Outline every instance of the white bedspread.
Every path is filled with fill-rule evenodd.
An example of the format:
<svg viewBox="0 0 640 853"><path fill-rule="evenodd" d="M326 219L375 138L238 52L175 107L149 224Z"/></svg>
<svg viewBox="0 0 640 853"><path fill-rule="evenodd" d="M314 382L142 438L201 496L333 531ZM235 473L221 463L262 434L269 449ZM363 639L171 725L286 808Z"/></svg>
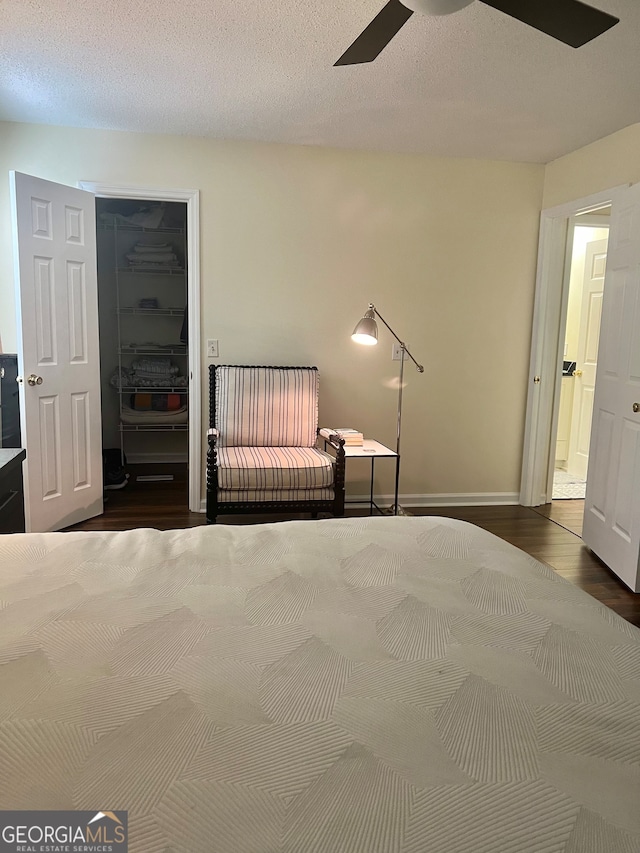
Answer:
<svg viewBox="0 0 640 853"><path fill-rule="evenodd" d="M131 853L563 853L632 853L640 850L640 631L527 555L472 525L440 518L375 518L111 533L37 534L0 537L0 809L128 809Z"/></svg>

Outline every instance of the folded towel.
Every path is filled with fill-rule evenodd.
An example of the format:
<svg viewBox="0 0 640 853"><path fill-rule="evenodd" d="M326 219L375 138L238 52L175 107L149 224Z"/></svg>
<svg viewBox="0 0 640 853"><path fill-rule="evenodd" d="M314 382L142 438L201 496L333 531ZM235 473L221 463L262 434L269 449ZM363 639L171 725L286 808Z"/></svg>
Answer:
<svg viewBox="0 0 640 853"><path fill-rule="evenodd" d="M140 374L127 368L115 369L110 379L110 385L116 389L124 387L162 388L171 387L188 387L188 380L187 376L169 374L165 375L154 374L141 376Z"/></svg>
<svg viewBox="0 0 640 853"><path fill-rule="evenodd" d="M130 407L137 411L169 412L174 411L178 411L184 408L184 395L173 393L167 394L138 393L130 395Z"/></svg>
<svg viewBox="0 0 640 853"><path fill-rule="evenodd" d="M137 393L131 395L130 400L131 408L140 411L150 410L152 407L152 393Z"/></svg>
<svg viewBox="0 0 640 853"><path fill-rule="evenodd" d="M166 252L173 251L173 246L167 243L145 243L139 242L134 247L134 251L139 253L158 252Z"/></svg>
<svg viewBox="0 0 640 853"><path fill-rule="evenodd" d="M142 371L152 373L165 373L178 372L172 363L171 359L166 356L149 356L151 357L140 358L133 361L132 368L137 371Z"/></svg>
<svg viewBox="0 0 640 853"><path fill-rule="evenodd" d="M139 412L127 406L122 406L121 419L123 423L134 424L147 424L149 425L167 423L165 424L183 424L188 422L188 414L186 405L177 410L169 412L149 411Z"/></svg>
<svg viewBox="0 0 640 853"><path fill-rule="evenodd" d="M138 375L153 379L154 378L167 378L178 374L179 370L176 366L169 369L157 370L146 370L138 367L133 369L133 372Z"/></svg>
<svg viewBox="0 0 640 853"><path fill-rule="evenodd" d="M104 212L99 215L103 222L114 225L120 224L133 225L150 228L159 228L165 213L165 209L164 204L155 204L140 210L130 215L124 215L117 213Z"/></svg>
<svg viewBox="0 0 640 853"><path fill-rule="evenodd" d="M144 258L142 260L138 261L129 260L126 269L140 271L159 271L184 269L177 260L171 260L164 262L155 261L151 262L147 262Z"/></svg>
<svg viewBox="0 0 640 853"><path fill-rule="evenodd" d="M174 375L170 374L149 374L135 372L131 375L136 385L145 385L149 383L159 387L168 387L174 385Z"/></svg>
<svg viewBox="0 0 640 853"><path fill-rule="evenodd" d="M142 254L127 253L125 257L130 261L136 264L141 263L158 262L162 263L169 262L177 262L177 255L169 251L165 253L159 252L150 252Z"/></svg>

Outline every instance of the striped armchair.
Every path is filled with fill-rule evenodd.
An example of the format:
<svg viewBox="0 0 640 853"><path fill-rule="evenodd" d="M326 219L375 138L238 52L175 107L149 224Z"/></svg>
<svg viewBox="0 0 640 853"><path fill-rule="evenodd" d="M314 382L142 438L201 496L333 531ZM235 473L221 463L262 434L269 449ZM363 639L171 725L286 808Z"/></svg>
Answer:
<svg viewBox="0 0 640 853"><path fill-rule="evenodd" d="M330 512L334 515L344 515L344 443L336 438L334 456L316 447L318 432L318 372L316 367L297 367L210 365L210 411L208 439L206 515L208 523L215 523L218 515L265 512Z"/></svg>

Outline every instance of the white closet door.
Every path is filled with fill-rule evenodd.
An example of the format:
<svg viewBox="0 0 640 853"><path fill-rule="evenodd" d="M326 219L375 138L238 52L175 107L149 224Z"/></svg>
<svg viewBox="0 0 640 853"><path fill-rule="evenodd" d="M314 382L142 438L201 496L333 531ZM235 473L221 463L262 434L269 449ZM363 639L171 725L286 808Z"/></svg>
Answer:
<svg viewBox="0 0 640 853"><path fill-rule="evenodd" d="M22 379L20 395L23 444L27 452L25 467L25 506L28 531L55 531L103 512L101 424L95 222L95 199L92 193L17 173L11 173L17 294L19 368Z"/></svg>

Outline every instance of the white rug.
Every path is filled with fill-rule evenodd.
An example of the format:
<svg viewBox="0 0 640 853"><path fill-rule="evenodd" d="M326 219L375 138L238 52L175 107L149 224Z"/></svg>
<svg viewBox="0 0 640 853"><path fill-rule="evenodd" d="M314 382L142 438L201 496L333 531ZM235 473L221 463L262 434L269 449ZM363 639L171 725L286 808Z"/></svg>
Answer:
<svg viewBox="0 0 640 853"><path fill-rule="evenodd" d="M554 481L552 497L553 500L572 499L585 499L586 481L572 475L565 471L559 470L554 470Z"/></svg>

